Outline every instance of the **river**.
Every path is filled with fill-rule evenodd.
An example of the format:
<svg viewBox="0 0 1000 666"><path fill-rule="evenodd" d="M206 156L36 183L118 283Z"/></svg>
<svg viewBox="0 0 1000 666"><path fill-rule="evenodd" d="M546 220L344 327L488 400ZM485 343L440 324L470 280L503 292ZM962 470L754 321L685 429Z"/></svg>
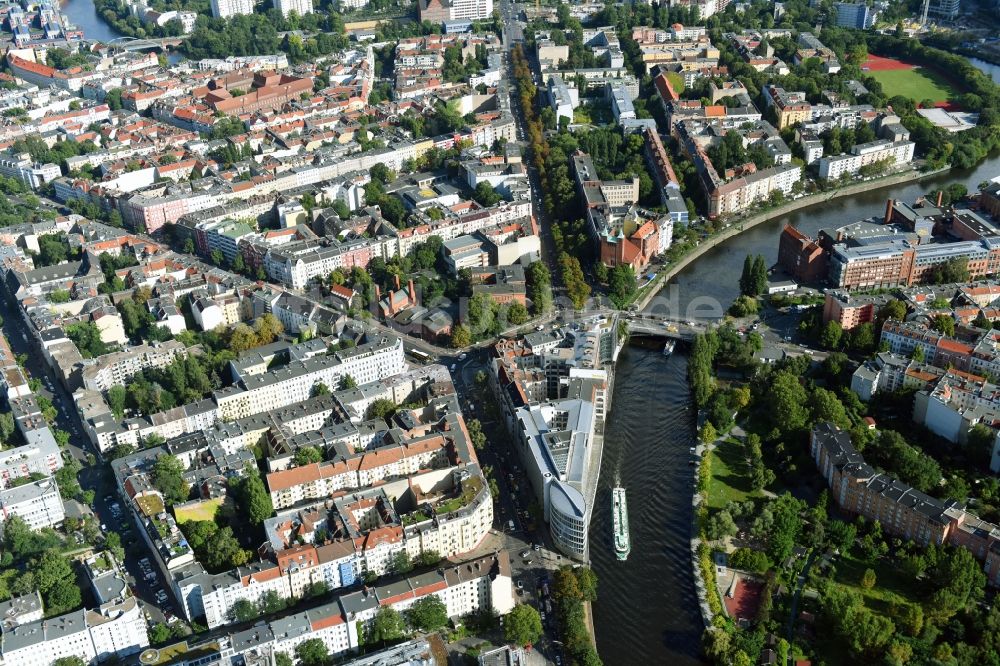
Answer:
<svg viewBox="0 0 1000 666"><path fill-rule="evenodd" d="M649 305L654 308L662 296L672 295L674 301L667 306L674 310L679 304L681 317L696 316L695 312L687 312L687 308L695 298L707 298L716 300L725 310L738 294L738 280L745 254L762 254L769 266L777 261L778 238L787 222L814 238L819 229L839 227L859 220L884 213L887 199L892 198L910 203L923 194L954 182L964 182L970 191L974 191L982 181L1000 177L1000 155L993 155L975 169L949 172L925 181L876 190L797 211L754 227L728 242L710 251L693 263L672 280Z"/></svg>
<svg viewBox="0 0 1000 666"><path fill-rule="evenodd" d="M691 571L691 506L694 468L689 465L689 447L694 444L694 411L689 408L685 357L678 353L666 359L659 350L625 347L617 364L613 403L606 432L601 474L591 529L591 562L599 578L599 599L594 608L599 654L607 666L697 664L702 627ZM618 479L627 490L632 551L626 563L617 561L611 542L611 489Z"/></svg>
<svg viewBox="0 0 1000 666"><path fill-rule="evenodd" d="M991 77L995 83L1000 83L1000 66L978 58L969 58L969 61L976 67Z"/></svg>
<svg viewBox="0 0 1000 666"><path fill-rule="evenodd" d="M85 39L106 42L112 41L122 35L112 27L98 15L93 0L66 0L62 3L61 10L75 26L83 30Z"/></svg>
<svg viewBox="0 0 1000 666"><path fill-rule="evenodd" d="M665 359L659 351L630 346L623 351L617 366L612 409L607 426L601 476L591 529L591 562L600 579L599 599L594 606L598 651L607 666L631 666L637 664L697 664L702 625L694 589L690 550L691 502L694 470L688 465L688 451L694 440L694 412L688 409L689 393L686 378L686 358L681 352ZM746 253L761 253L769 264L776 262L778 237L786 221L813 235L821 228L839 226L884 212L888 197L910 202L934 188L961 180L973 191L980 182L1000 176L1000 155L995 155L973 170L949 173L933 179L874 191L786 215L752 229L698 259L668 284L682 313L695 298L707 297L727 306L738 294L738 280ZM624 564L615 559L610 542L610 491L617 479L628 491L632 553Z"/></svg>

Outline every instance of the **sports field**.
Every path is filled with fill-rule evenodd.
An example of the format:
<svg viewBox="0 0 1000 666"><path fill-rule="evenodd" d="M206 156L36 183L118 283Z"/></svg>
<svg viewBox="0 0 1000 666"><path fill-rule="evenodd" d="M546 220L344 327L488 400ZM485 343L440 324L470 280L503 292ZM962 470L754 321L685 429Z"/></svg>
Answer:
<svg viewBox="0 0 1000 666"><path fill-rule="evenodd" d="M930 70L913 68L908 70L893 70L871 71L867 73L881 83L884 94L888 97L899 95L910 98L918 103L924 100L932 100L937 106L946 103L956 92L943 77Z"/></svg>
<svg viewBox="0 0 1000 666"><path fill-rule="evenodd" d="M895 59L875 56L870 56L863 66L867 74L877 80L882 86L884 94L888 97L899 95L910 98L918 103L930 99L937 106L947 106L949 101L958 93L944 77L932 70L917 67Z"/></svg>

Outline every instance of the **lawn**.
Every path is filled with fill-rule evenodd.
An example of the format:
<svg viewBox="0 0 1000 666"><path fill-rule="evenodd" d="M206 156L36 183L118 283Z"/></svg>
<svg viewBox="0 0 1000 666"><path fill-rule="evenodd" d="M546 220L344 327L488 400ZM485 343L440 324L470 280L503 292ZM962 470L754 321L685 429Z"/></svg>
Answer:
<svg viewBox="0 0 1000 666"><path fill-rule="evenodd" d="M720 442L710 453L711 478L708 489L706 505L711 509L722 509L731 501L742 501L757 493L753 492L750 476L750 467L746 460L742 444L737 440L730 438Z"/></svg>
<svg viewBox="0 0 1000 666"><path fill-rule="evenodd" d="M843 556L835 561L837 583L855 589L862 594L866 606L876 612L883 614L887 613L890 604L902 602L920 603L918 598L913 594L913 581L900 572L887 561L879 560L875 566L849 556ZM872 589L866 590L861 587L861 579L867 568L872 568L876 575L876 584Z"/></svg>
<svg viewBox="0 0 1000 666"><path fill-rule="evenodd" d="M174 508L175 518L177 523L182 524L189 521L209 521L213 520L220 506L222 505L224 498L216 498L211 500L205 500L198 502L192 502L187 505Z"/></svg>
<svg viewBox="0 0 1000 666"><path fill-rule="evenodd" d="M918 103L927 99L937 102L946 102L958 93L943 76L931 70L923 68L873 71L866 72L882 85L884 94L888 97L899 95L910 98Z"/></svg>

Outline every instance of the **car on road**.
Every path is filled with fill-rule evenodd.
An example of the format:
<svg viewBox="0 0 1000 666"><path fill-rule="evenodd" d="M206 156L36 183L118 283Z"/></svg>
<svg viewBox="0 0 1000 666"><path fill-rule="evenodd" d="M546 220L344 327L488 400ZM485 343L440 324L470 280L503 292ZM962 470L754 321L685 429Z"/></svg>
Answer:
<svg viewBox="0 0 1000 666"><path fill-rule="evenodd" d="M509 520L508 522L508 526L509 530L513 531L515 528L515 526L513 520Z"/></svg>

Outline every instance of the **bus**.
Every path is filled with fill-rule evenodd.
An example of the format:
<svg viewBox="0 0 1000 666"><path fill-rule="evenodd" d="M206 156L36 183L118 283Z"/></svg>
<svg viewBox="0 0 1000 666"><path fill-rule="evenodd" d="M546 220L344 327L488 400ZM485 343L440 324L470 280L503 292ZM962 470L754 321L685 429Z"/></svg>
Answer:
<svg viewBox="0 0 1000 666"><path fill-rule="evenodd" d="M405 352L410 356L410 357L422 364L428 364L433 360L431 355L417 349L410 349Z"/></svg>

